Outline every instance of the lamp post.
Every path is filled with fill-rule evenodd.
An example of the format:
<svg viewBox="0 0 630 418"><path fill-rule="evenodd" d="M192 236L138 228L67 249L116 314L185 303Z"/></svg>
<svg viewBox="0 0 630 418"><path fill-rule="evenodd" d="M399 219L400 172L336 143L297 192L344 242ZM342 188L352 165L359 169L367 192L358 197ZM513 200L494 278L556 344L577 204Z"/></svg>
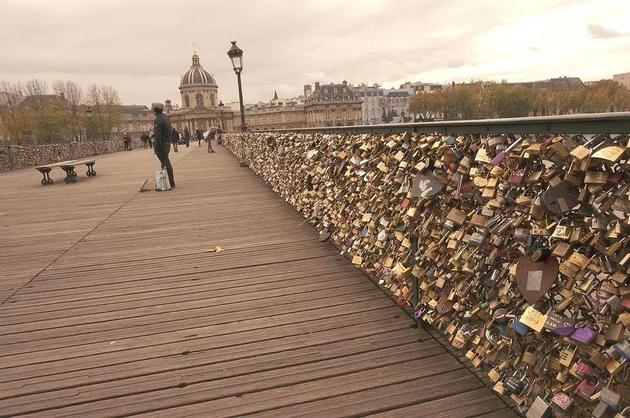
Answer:
<svg viewBox="0 0 630 418"><path fill-rule="evenodd" d="M86 116L88 120L89 121L90 121L93 115L93 113L90 107L89 106L86 110ZM85 135L86 141L88 140L87 129L85 129Z"/></svg>
<svg viewBox="0 0 630 418"><path fill-rule="evenodd" d="M223 117L224 104L221 100L218 105L220 114L220 126L221 132L218 143L221 144L222 144L222 136L226 129L225 130L225 125Z"/></svg>
<svg viewBox="0 0 630 418"><path fill-rule="evenodd" d="M232 63L233 69L237 77L239 98L241 125L241 148L240 167L246 167L245 157L244 136L243 134L246 130L246 125L245 121L244 108L241 80L241 73L243 69L243 50L236 45L236 41L231 41L232 45L227 53Z"/></svg>

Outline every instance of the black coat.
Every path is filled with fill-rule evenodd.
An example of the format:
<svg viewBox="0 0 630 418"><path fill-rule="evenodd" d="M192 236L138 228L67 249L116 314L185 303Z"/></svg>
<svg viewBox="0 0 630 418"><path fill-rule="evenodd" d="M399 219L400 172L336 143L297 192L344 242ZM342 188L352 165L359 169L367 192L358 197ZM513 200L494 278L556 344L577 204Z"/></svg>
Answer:
<svg viewBox="0 0 630 418"><path fill-rule="evenodd" d="M155 118L154 125L154 131L155 145L156 149L166 144L170 146L170 144L172 133L172 126L169 118L166 114L162 113L157 113Z"/></svg>

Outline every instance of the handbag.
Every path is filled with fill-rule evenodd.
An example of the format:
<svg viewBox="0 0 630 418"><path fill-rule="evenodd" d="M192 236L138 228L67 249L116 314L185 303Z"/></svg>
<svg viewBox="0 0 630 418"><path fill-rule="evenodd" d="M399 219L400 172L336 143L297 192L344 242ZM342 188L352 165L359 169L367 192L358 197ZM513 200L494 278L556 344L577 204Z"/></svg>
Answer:
<svg viewBox="0 0 630 418"><path fill-rule="evenodd" d="M171 187L167 171L167 170L163 168L155 171L156 191L167 191L171 189Z"/></svg>

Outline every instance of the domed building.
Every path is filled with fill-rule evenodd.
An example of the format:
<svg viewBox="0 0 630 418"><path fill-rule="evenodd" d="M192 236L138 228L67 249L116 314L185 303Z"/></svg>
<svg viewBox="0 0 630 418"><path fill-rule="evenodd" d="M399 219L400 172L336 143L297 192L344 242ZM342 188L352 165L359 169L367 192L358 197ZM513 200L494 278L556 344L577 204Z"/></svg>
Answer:
<svg viewBox="0 0 630 418"><path fill-rule="evenodd" d="M181 96L182 108L187 109L199 107L217 107L217 102L218 86L211 74L204 70L200 63L199 57L195 52L192 57L192 64L190 68L181 78L179 89Z"/></svg>
<svg viewBox="0 0 630 418"><path fill-rule="evenodd" d="M200 59L197 53L193 53L191 67L181 76L179 88L182 104L180 108L170 112L171 122L176 129L181 132L187 127L192 134L197 129L206 130L211 127L220 127L226 131L232 130L232 113L230 109L219 106L218 93L218 86L214 78L200 63Z"/></svg>

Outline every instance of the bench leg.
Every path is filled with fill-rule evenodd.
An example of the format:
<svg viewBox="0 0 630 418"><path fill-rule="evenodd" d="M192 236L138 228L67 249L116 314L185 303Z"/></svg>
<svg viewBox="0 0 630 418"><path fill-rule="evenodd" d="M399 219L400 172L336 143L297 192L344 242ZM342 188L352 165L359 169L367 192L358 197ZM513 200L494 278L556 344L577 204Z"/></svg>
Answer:
<svg viewBox="0 0 630 418"><path fill-rule="evenodd" d="M96 173L93 167L94 165L94 163L90 163L92 164L86 164L87 168L86 176L95 176L96 174Z"/></svg>
<svg viewBox="0 0 630 418"><path fill-rule="evenodd" d="M44 185L50 185L54 183L54 181L50 178L49 173L52 170L49 168L42 168L37 170L43 175L43 179L41 180L41 184Z"/></svg>
<svg viewBox="0 0 630 418"><path fill-rule="evenodd" d="M76 183L77 181L77 175L74 169L74 166L62 166L64 167L60 167L66 172L66 177L64 180L65 183Z"/></svg>

